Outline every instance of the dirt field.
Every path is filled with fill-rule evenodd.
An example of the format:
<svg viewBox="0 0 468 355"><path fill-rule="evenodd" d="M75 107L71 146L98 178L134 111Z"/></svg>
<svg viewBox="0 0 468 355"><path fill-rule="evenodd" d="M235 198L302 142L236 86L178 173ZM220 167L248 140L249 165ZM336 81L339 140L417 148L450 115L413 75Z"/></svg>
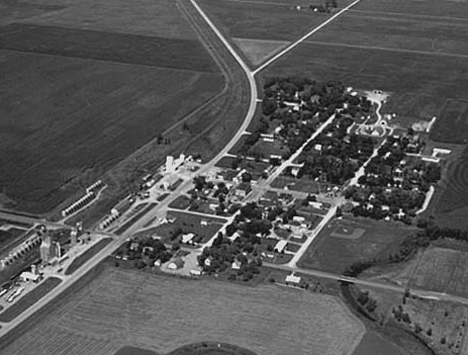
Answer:
<svg viewBox="0 0 468 355"><path fill-rule="evenodd" d="M233 38L234 42L237 46L246 56L251 63L253 67L260 65L262 63L279 52L283 49L288 45L288 41L259 40L255 39L249 39Z"/></svg>
<svg viewBox="0 0 468 355"><path fill-rule="evenodd" d="M137 346L160 353L166 353L186 344L203 341L218 341L237 345L253 351L259 355L310 354L316 353L335 355L352 353L365 331L364 327L335 297L319 294L311 294L303 291L264 285L253 288L221 282L193 281L157 276L119 269L110 269L79 292L72 301L49 314L44 320L5 349L5 354L68 354L113 354L123 345Z"/></svg>
<svg viewBox="0 0 468 355"><path fill-rule="evenodd" d="M31 5L23 12L31 16L15 23L15 13L23 11L22 6L11 2L1 4L6 11L1 13L0 74L0 163L2 167L0 181L4 193L15 202L7 206L35 213L45 213L79 189L91 183L116 164L212 97L221 89L224 81L212 59L198 40L194 31L174 2L166 0L150 3L145 0L139 0L131 5L121 0L108 0L95 4L85 0L69 3L65 0L56 0L53 5ZM145 19L150 30L143 32ZM157 23L152 21L162 16L167 17ZM64 10L57 11L57 5Z"/></svg>
<svg viewBox="0 0 468 355"><path fill-rule="evenodd" d="M333 272L342 273L352 264L358 261L367 261L375 258L385 259L392 253L394 249L407 235L411 233L411 229L400 225L396 226L385 222L380 222L368 220L353 221L344 219L342 220L334 220L324 228L311 245L299 262L300 266L306 268L310 268Z"/></svg>

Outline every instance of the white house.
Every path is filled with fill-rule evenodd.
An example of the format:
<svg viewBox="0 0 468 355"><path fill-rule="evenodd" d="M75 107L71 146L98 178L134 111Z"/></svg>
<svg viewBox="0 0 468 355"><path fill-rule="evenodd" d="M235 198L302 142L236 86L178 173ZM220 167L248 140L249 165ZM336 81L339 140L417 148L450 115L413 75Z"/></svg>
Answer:
<svg viewBox="0 0 468 355"><path fill-rule="evenodd" d="M288 283L296 284L296 285L300 284L301 280L301 277L293 275L295 274L293 272L291 275L287 275L285 279L285 282Z"/></svg>
<svg viewBox="0 0 468 355"><path fill-rule="evenodd" d="M274 248L274 251L278 253L282 253L284 250L287 244L287 241L285 240L279 240Z"/></svg>

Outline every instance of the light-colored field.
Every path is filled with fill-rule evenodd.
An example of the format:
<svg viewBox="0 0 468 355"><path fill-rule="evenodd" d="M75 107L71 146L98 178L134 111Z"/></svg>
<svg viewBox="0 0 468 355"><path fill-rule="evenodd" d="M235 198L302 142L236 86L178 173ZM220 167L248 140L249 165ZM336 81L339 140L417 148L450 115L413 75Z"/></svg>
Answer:
<svg viewBox="0 0 468 355"><path fill-rule="evenodd" d="M409 280L410 285L417 288L422 288L434 291L443 292L463 296L468 296L468 253L462 251L444 248L434 247L436 248L428 248L411 263L409 265L402 274L402 279Z"/></svg>
<svg viewBox="0 0 468 355"><path fill-rule="evenodd" d="M123 345L132 345L164 353L193 342L206 341L217 341L235 344L255 352L259 355L309 354L333 355L350 354L362 338L365 328L338 299L327 295L312 294L305 291L269 285L263 285L252 288L223 282L203 281L192 281L146 274L120 269L108 269L67 303L49 315L40 323L19 338L5 350L4 354L105 355L112 354Z"/></svg>
<svg viewBox="0 0 468 355"><path fill-rule="evenodd" d="M259 40L251 39L233 38L234 43L238 46L250 61L256 66L262 63L279 52L287 46L290 42L285 41Z"/></svg>

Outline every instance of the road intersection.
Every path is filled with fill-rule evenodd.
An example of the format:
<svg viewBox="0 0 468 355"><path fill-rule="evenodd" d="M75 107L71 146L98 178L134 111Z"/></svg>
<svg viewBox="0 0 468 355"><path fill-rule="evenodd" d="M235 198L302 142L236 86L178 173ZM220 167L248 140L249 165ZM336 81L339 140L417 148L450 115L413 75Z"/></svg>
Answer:
<svg viewBox="0 0 468 355"><path fill-rule="evenodd" d="M6 334L62 293L101 262L120 246L124 243L127 238L144 227L153 220L161 220L165 217L171 203L179 196L187 193L193 186L192 180L186 179L166 198L158 204L135 223L121 236L113 236L113 241L96 254L80 268L71 275L61 276L62 282L51 292L42 298L10 322L1 324L0 337ZM230 53L244 72L249 84L250 94L249 106L242 125L233 137L219 153L209 162L205 164L197 171L197 175L205 174L212 170L216 163L227 154L246 131L254 116L259 99L255 75L268 66L282 57L298 45L332 21L356 5L360 0L355 1L306 34L300 39L292 43L284 50L254 70L250 69L229 42L200 7L195 0L189 0L190 4L194 7L219 40ZM296 272L339 281L345 281L388 290L403 292L404 287L375 281L362 280L315 270L306 270L297 267L297 263L322 229L336 214L336 203L327 213L308 239L287 265L265 264L266 266L291 272ZM333 120L334 114L309 138L305 144L271 174L267 179L260 181L247 198L246 201L256 201L269 188L271 183L301 154L303 148L325 129ZM18 222L62 226L62 224L53 223L43 220L38 221L33 218L0 213L0 218L8 218ZM454 296L419 290L412 290L416 295L458 301L468 305L468 300ZM234 216L227 218L222 230L233 220ZM203 246L209 246L212 239ZM127 221L121 221L121 225Z"/></svg>

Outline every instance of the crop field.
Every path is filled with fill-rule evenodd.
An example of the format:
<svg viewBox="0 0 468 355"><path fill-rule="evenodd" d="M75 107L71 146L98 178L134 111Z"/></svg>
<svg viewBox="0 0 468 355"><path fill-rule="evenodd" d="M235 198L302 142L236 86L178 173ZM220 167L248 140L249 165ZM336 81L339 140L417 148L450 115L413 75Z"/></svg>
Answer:
<svg viewBox="0 0 468 355"><path fill-rule="evenodd" d="M261 73L264 79L272 76L307 75L319 81L338 80L348 85L362 89L378 89L391 93L390 99L384 107L385 111L394 112L403 119L428 119L439 115L447 99L459 100L465 99L468 93L468 45L465 40L468 29L468 23L463 14L468 13L468 4L459 2L439 1L404 1L362 0L359 4L330 23ZM459 11L457 19L452 19L446 10L455 8Z"/></svg>
<svg viewBox="0 0 468 355"><path fill-rule="evenodd" d="M193 342L212 341L233 344L254 352L259 355L308 354L338 355L351 353L366 330L363 325L336 297L269 285L260 285L254 288L224 282L202 281L192 281L163 276L158 276L114 268L104 272L60 307L50 312L39 322L6 348L4 353L33 354L77 355L81 354L112 355L123 346L135 346L161 353L166 353Z"/></svg>
<svg viewBox="0 0 468 355"><path fill-rule="evenodd" d="M441 115L435 123L431 131L430 138L435 141L448 143L465 144L468 142L468 101L457 101L449 100L444 107Z"/></svg>
<svg viewBox="0 0 468 355"><path fill-rule="evenodd" d="M468 295L468 252L445 248L435 247L426 249L422 254L412 261L408 268L404 270L401 277L407 280L412 287L425 289L467 297Z"/></svg>
<svg viewBox="0 0 468 355"><path fill-rule="evenodd" d="M426 215L433 215L439 225L446 227L467 228L468 224L466 217L468 210L468 148L460 146L452 150L452 154L444 166L441 182L432 199Z"/></svg>
<svg viewBox="0 0 468 355"><path fill-rule="evenodd" d="M121 0L105 0L97 4L84 0L80 0L71 4L63 0L56 2L64 9L60 11L41 9L43 16L32 16L17 22L1 12L0 75L0 163L2 167L0 181L4 193L13 201L8 207L35 213L48 212L81 188L93 182L118 163L213 97L222 87L224 81L215 64L174 2L167 0L154 2L139 0L131 5Z"/></svg>
<svg viewBox="0 0 468 355"><path fill-rule="evenodd" d="M412 230L407 227L397 226L384 222L361 220L355 220L343 219L341 220L334 220L327 225L320 233L311 245L299 262L301 267L321 270L338 273L342 273L354 263L360 261L366 261L375 259L386 259Z"/></svg>
<svg viewBox="0 0 468 355"><path fill-rule="evenodd" d="M306 33L323 22L331 16L330 14L316 13L307 9L300 11L292 8L295 4L288 5L287 2L273 4L266 2L257 1L245 2L225 0L200 0L200 5L220 29L231 38L246 39L254 39L288 41L298 39Z"/></svg>

